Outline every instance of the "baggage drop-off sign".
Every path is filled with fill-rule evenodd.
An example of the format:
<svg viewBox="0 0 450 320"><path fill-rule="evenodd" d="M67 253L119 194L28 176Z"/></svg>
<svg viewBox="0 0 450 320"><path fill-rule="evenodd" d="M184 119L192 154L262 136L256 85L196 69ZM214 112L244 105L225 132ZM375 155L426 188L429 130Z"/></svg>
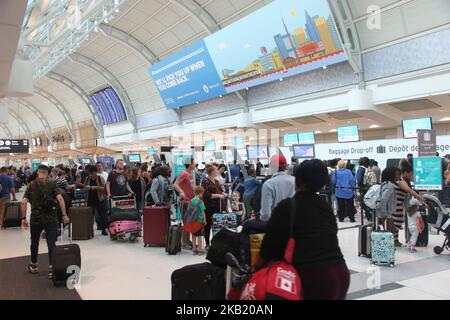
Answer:
<svg viewBox="0 0 450 320"><path fill-rule="evenodd" d="M414 175L415 177L414 182L414 186L416 190L424 190L429 191L433 190L440 191L442 190L442 174L441 159L437 157L432 158L414 158Z"/></svg>

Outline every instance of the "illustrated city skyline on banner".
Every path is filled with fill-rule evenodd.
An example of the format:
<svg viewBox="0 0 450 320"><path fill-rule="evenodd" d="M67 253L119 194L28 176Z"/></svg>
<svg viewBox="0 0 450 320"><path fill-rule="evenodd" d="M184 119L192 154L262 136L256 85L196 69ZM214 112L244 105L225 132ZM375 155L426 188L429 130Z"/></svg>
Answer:
<svg viewBox="0 0 450 320"><path fill-rule="evenodd" d="M276 0L236 22L150 67L149 73L167 108L174 109L197 103L231 93L325 67L348 60L329 7L325 0Z"/></svg>
<svg viewBox="0 0 450 320"><path fill-rule="evenodd" d="M340 59L346 56L328 5L325 1L309 0L277 0L205 39L206 46L226 89L231 88L238 82L248 82L251 78L270 76L275 79L280 73L290 75L289 69L301 69L304 65L317 59L332 58L329 64L334 64L333 56ZM262 82L273 81L264 78ZM300 70L292 70L296 72L303 72ZM249 88L253 85L250 81Z"/></svg>

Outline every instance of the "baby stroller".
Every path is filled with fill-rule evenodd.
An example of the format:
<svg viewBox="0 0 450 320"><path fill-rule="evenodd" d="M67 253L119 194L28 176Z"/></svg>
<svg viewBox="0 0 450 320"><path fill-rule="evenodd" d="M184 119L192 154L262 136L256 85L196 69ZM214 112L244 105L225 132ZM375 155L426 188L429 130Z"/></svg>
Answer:
<svg viewBox="0 0 450 320"><path fill-rule="evenodd" d="M439 255L444 251L444 249L450 250L450 244L449 240L450 232L450 220L449 213L443 204L439 200L437 197L430 195L424 195L425 200L428 205L427 209L428 222L440 232L443 232L445 236L444 244L440 247L438 246L434 247L434 252Z"/></svg>

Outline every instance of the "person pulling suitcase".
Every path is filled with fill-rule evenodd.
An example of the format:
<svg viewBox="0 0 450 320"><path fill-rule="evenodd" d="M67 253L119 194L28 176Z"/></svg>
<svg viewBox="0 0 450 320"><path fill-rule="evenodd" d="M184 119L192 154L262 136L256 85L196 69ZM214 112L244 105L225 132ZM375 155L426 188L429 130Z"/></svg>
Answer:
<svg viewBox="0 0 450 320"><path fill-rule="evenodd" d="M58 229L57 205L59 205L61 211L63 224L68 224L69 222L63 197L61 195L57 189L56 183L48 178L49 168L44 165L39 165L37 173L37 179L30 183L21 202L22 217L26 217L27 205L29 202L31 205L31 215L29 224L31 236L31 244L30 248L31 254L31 261L27 268L30 273L34 274L38 273L38 257L40 234L45 230L48 249L49 263L49 268L48 275L49 279L53 278L52 260L53 250L56 244ZM28 228L28 223L24 221L24 226Z"/></svg>

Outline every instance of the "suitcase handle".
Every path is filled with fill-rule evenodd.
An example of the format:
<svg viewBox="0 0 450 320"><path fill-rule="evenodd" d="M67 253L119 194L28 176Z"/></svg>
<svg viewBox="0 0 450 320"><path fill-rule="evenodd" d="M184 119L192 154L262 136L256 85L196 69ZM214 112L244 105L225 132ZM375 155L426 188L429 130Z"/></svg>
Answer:
<svg viewBox="0 0 450 320"><path fill-rule="evenodd" d="M73 241L73 237L72 233L73 231L73 227L72 223L69 223L69 242L71 245ZM61 223L61 245L64 245L64 234L65 228L63 223Z"/></svg>

